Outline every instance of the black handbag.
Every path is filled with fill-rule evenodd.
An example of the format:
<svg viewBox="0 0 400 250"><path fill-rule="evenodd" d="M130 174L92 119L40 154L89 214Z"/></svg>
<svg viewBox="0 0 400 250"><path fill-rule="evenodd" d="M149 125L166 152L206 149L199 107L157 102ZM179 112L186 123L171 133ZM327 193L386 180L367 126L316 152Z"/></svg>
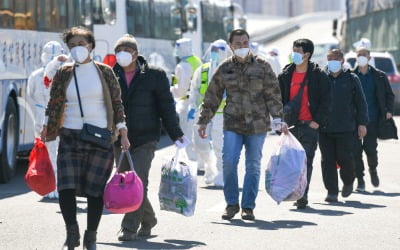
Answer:
<svg viewBox="0 0 400 250"><path fill-rule="evenodd" d="M283 110L283 118L286 123L287 123L288 127L290 127L297 124L300 111L301 103L302 96L304 88L306 84L306 80L305 77L302 83L298 92L294 98L284 105Z"/></svg>
<svg viewBox="0 0 400 250"><path fill-rule="evenodd" d="M111 145L111 136L112 134L110 130L106 128L102 128L86 123L84 123L80 135L80 139L86 142L88 142L100 147L107 149L109 149ZM84 117L81 102L79 90L77 82L77 78L76 76L75 69L74 67L73 71L76 89L82 119Z"/></svg>
<svg viewBox="0 0 400 250"><path fill-rule="evenodd" d="M389 118L391 119L385 119L381 120L378 124L378 138L383 140L390 139L398 139L397 130L397 128L393 119L394 118Z"/></svg>

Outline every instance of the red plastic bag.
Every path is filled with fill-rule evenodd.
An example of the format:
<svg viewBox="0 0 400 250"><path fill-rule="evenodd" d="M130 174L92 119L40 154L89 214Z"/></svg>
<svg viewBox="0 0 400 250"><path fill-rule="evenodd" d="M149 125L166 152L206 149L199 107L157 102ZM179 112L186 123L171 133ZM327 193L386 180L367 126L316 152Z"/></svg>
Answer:
<svg viewBox="0 0 400 250"><path fill-rule="evenodd" d="M27 171L25 175L25 181L29 188L37 193L42 196L48 194L56 189L56 183L55 176L49 156L47 148L43 141L42 142L40 138L36 138L34 146L30 154L29 161L29 166Z"/></svg>

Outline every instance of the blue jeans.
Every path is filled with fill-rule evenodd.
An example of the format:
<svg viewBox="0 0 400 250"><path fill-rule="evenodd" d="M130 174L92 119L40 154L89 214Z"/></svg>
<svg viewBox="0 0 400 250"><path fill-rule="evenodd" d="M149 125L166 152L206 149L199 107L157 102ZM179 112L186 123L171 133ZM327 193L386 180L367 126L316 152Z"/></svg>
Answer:
<svg viewBox="0 0 400 250"><path fill-rule="evenodd" d="M225 200L228 205L232 205L239 204L239 198L238 175L237 168L243 144L245 147L245 164L246 168L243 187L241 207L253 209L255 208L255 201L258 193L260 174L260 169L263 145L266 137L266 133L247 135L239 134L232 131L224 131L223 162L224 192Z"/></svg>

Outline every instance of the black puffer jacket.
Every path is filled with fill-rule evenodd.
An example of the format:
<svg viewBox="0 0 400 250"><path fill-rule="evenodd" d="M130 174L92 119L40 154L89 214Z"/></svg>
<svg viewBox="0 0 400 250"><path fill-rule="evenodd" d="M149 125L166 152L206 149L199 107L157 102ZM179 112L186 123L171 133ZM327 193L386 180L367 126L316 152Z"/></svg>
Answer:
<svg viewBox="0 0 400 250"><path fill-rule="evenodd" d="M165 72L161 69L149 66L143 57L139 56L137 60L139 66L138 70L128 89L124 72L122 67L116 64L113 69L119 79L119 83L121 88L121 95L127 122L128 132L128 137L132 146L136 147L155 140L159 140L160 137L161 123L162 122L170 138L174 141L183 135L177 119L173 98L169 88L169 82Z"/></svg>
<svg viewBox="0 0 400 250"><path fill-rule="evenodd" d="M308 86L309 107L313 120L318 123L321 129L327 126L328 115L330 108L331 101L330 96L330 82L328 77L326 73L318 67L318 65L309 61L306 76L305 76L308 80L307 86ZM293 63L285 66L282 73L278 76L282 97L283 106L284 105L289 102L290 94L290 89L292 78L293 73L295 69L296 65Z"/></svg>

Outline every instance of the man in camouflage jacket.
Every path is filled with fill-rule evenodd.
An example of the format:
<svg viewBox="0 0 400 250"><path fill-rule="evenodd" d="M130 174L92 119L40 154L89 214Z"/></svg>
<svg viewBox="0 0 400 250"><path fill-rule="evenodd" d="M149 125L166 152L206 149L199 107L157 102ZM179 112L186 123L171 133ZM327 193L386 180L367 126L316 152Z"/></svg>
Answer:
<svg viewBox="0 0 400 250"><path fill-rule="evenodd" d="M239 194L237 168L241 150L244 144L246 150L246 172L244 181L241 205L242 209L242 219L249 220L255 220L253 211L258 190L260 174L260 165L265 138L270 126L270 113L274 119L272 123L279 120L282 115L282 105L280 88L274 72L266 61L252 54L249 50L249 34L244 30L239 29L231 32L229 42L234 55L220 64L212 78L204 98L198 123L200 137L206 138L205 131L206 127L218 109L222 99L226 94L226 105L224 109L224 134L223 157L224 194L227 206L221 218L230 220L239 210Z"/></svg>

